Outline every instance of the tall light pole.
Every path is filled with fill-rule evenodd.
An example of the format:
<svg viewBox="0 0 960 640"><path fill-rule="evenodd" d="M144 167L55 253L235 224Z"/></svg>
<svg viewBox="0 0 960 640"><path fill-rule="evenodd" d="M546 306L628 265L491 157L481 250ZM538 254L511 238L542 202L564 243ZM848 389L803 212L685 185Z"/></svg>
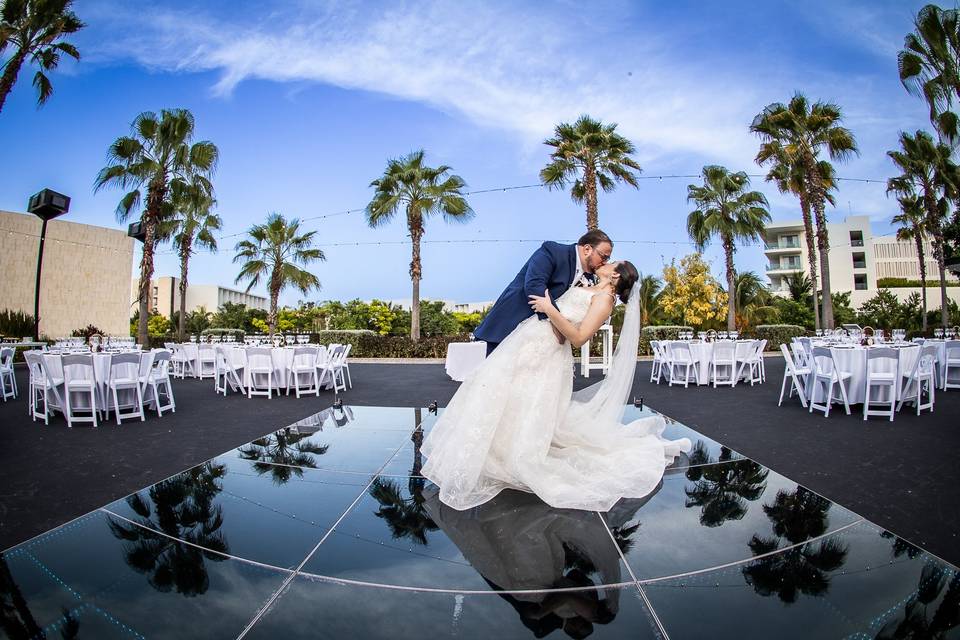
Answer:
<svg viewBox="0 0 960 640"><path fill-rule="evenodd" d="M40 321L39 308L42 264L47 226L48 221L68 212L70 203L70 198L46 188L30 197L27 210L42 219L36 274L34 316L34 328L33 337L34 341L39 341L39 325Z"/></svg>

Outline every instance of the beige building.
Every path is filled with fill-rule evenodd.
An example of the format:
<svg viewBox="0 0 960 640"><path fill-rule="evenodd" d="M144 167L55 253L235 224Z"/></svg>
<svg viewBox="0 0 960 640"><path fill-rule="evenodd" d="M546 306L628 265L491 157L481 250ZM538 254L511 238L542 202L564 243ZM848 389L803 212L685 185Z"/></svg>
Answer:
<svg viewBox="0 0 960 640"><path fill-rule="evenodd" d="M125 292L132 273L135 241L128 237L125 231L55 219L48 222L43 261L40 300L40 335L52 338L67 336L74 330L93 324L109 335L129 335L130 300ZM0 211L0 308L33 314L39 241L42 221L35 215Z"/></svg>
<svg viewBox="0 0 960 640"><path fill-rule="evenodd" d="M186 309L188 313L202 307L211 312L216 312L224 303L243 304L248 308L269 310L269 300L265 297L217 285L200 285L188 284L186 294ZM170 319L180 308L179 278L165 276L151 280L151 295L150 306L151 312L157 312ZM131 281L130 312L131 317L137 308L139 278L133 278Z"/></svg>
<svg viewBox="0 0 960 640"><path fill-rule="evenodd" d="M841 223L827 223L830 246L828 257L832 292L851 292L851 306L857 308L876 294L878 278L894 278L919 279L919 262L914 241L898 241L895 236L873 236L868 216L849 216ZM765 242L764 253L768 260L766 271L772 292L779 295L789 295L785 277L798 271L810 275L802 221L788 221L769 224L765 229ZM924 247L928 285L927 292L929 309L939 308L938 270L930 242L926 241ZM890 288L902 302L912 293L922 290L918 288ZM947 294L952 300L960 299L960 287L950 287ZM958 277L948 272L947 279L955 282Z"/></svg>

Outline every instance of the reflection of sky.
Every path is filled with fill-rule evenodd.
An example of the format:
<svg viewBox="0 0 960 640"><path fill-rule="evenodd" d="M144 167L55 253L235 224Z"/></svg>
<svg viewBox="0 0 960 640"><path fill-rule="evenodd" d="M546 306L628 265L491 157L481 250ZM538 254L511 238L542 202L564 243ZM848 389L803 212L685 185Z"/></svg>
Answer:
<svg viewBox="0 0 960 640"><path fill-rule="evenodd" d="M30 70L24 71L0 118L5 157L18 158L0 173L0 209L23 211L28 194L48 185L74 198L69 220L111 226L119 191L91 192L108 146L140 111L183 106L196 115L198 136L216 142L223 156L215 182L226 235L241 232L273 210L304 218L363 207L372 195L368 186L390 159L424 146L430 163L451 165L474 190L535 183L548 155L542 143L556 124L585 112L612 123L636 144L646 176L695 173L711 162L760 174L752 161L758 144L746 127L763 106L803 89L810 97L839 102L863 154L837 170L840 176L886 178L894 171L884 152L897 146L897 132L926 126L926 110L921 100L907 95L898 81L895 54L921 1L770 3L609 3L589 16L566 5L419 3L404 6L296 3L132 3L113 0L81 0L74 9L89 27L72 38L84 56L79 65L66 61L52 76L54 92L48 105L37 111ZM642 272L660 272L663 262L690 251L685 231L686 187L693 179L643 180L639 191L624 187L600 197L600 224L616 239L662 242L654 245L621 243L616 255L633 259ZM477 219L464 227L429 221L425 240L574 239L582 232L584 213L566 194L535 189L473 195ZM424 245L424 297L493 300L534 248L534 243ZM325 288L313 299L408 298L408 246L326 246L328 262L315 269ZM399 220L380 230L369 230L358 213L307 222L321 243L403 241L406 233ZM842 183L832 220L851 213L871 215L882 233L895 209L880 184ZM194 257L194 281L231 284L238 269L230 262L236 238L225 238L219 254ZM754 185L769 195L774 219L798 218L798 204L757 180ZM742 267L762 272L765 261L758 248L745 248L736 255ZM161 248L157 274L177 274L176 258ZM486 264L481 271L443 268L466 261ZM721 256L715 246L707 252L719 274ZM299 294L288 291L281 301L294 304Z"/></svg>

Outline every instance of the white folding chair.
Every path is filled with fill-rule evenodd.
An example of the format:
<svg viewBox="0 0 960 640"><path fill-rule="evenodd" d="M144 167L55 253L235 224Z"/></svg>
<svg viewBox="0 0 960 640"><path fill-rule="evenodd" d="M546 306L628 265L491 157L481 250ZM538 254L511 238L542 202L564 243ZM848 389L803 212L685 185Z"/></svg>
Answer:
<svg viewBox="0 0 960 640"><path fill-rule="evenodd" d="M825 347L814 347L812 351L811 365L812 375L812 383L810 387L809 412L816 410L824 411L825 418L829 416L830 408L833 401L834 386L839 385L841 395L847 416L851 414L847 392L844 381L852 378L852 373L840 371L833 353L832 349ZM822 385L826 400L824 404L817 404L816 399L816 392Z"/></svg>
<svg viewBox="0 0 960 640"><path fill-rule="evenodd" d="M227 394L228 386L233 390L243 392L243 383L238 373L233 365L232 354L229 347L217 346L215 350L216 363L215 382L216 393L222 393L225 397Z"/></svg>
<svg viewBox="0 0 960 640"><path fill-rule="evenodd" d="M923 409L928 409L933 412L935 400L937 355L937 346L932 344L926 344L920 347L920 352L914 365L909 372L901 372L899 399L897 410L899 411L905 401L914 402L918 417ZM922 394L925 382L927 389L927 403L922 403Z"/></svg>
<svg viewBox="0 0 960 640"><path fill-rule="evenodd" d="M297 398L301 397L301 392L319 395L319 379L317 371L317 349L310 347L296 347L293 351L291 362L287 370L287 381L286 396L290 394L291 385L295 389ZM301 377L305 377L305 386L301 386Z"/></svg>
<svg viewBox="0 0 960 640"><path fill-rule="evenodd" d="M897 392L900 378L899 361L900 352L896 349L888 347L866 349L865 374L866 383L863 410L863 420L866 421L870 415L888 417L890 421L894 420L895 405L897 404ZM879 399L871 400L871 392L874 387L878 389ZM887 405L883 410L870 409L874 405ZM876 365L880 365L882 370L878 370ZM885 389L887 399L883 399Z"/></svg>
<svg viewBox="0 0 960 640"><path fill-rule="evenodd" d="M2 348L0 351L0 389L4 402L9 398L16 398L18 393L14 367L14 358L15 350L12 348Z"/></svg>
<svg viewBox="0 0 960 640"><path fill-rule="evenodd" d="M352 343L350 344L346 344L342 357L341 362L341 373L346 372L347 383L352 390L352 381L350 373L349 364L349 355L352 348Z"/></svg>
<svg viewBox="0 0 960 640"><path fill-rule="evenodd" d="M807 408L804 380L811 373L809 368L797 366L785 344L781 344L781 351L785 361L785 368L778 406L781 406L786 388L788 377L791 379L791 383L788 398L792 397L794 390L797 392L803 408Z"/></svg>
<svg viewBox="0 0 960 640"><path fill-rule="evenodd" d="M803 347L802 343L795 339L791 343L790 348L795 366L801 368L809 368L809 366L807 354Z"/></svg>
<svg viewBox="0 0 960 640"><path fill-rule="evenodd" d="M710 364L711 368L711 378L715 389L718 385L728 385L732 387L736 385L736 342L719 341L713 344L713 351ZM724 368L725 375L721 376L718 372L718 367Z"/></svg>
<svg viewBox="0 0 960 640"><path fill-rule="evenodd" d="M63 380L57 380L52 378L44 360L43 352L37 351L27 351L24 356L28 366L30 401L28 405L28 413L35 422L38 417L43 417L45 425L49 425L49 417L54 409L63 411L63 404L58 391L58 386L63 384ZM37 412L41 400L43 405L43 413ZM50 395L54 396L55 402L50 402Z"/></svg>
<svg viewBox="0 0 960 640"><path fill-rule="evenodd" d="M255 395L265 395L270 399L272 395L274 369L272 359L272 350L268 347L254 347L246 350L247 361L246 366L246 375L250 378L247 387L247 395L250 399ZM265 391L263 385L264 378L266 382Z"/></svg>
<svg viewBox="0 0 960 640"><path fill-rule="evenodd" d="M744 369L748 367L748 380L752 386L756 383L762 383L764 379L763 364L763 350L766 344L766 340L754 340L749 346L748 354L741 362L736 377L738 380L743 377Z"/></svg>
<svg viewBox="0 0 960 640"><path fill-rule="evenodd" d="M91 422L94 427L98 427L97 416L97 391L95 371L92 354L69 354L61 357L64 382L65 417L67 421L68 427L72 428L74 422ZM76 406L75 395L88 395L90 403L90 417L78 417L75 412L88 410Z"/></svg>
<svg viewBox="0 0 960 640"><path fill-rule="evenodd" d="M319 384L322 384L328 373L330 378L336 396L342 388L345 392L346 386L343 377L343 370L342 361L345 357L348 348L341 345L332 345L327 348L325 361L321 364L318 359L318 370L320 371Z"/></svg>
<svg viewBox="0 0 960 640"><path fill-rule="evenodd" d="M692 368L694 381L699 385L699 364L694 360L688 343L681 341L673 341L668 343L669 355L669 375L668 386L672 386L676 380L679 385L682 381L683 386L687 389L690 379L690 373ZM680 367L684 367L684 375L682 379L675 375Z"/></svg>
<svg viewBox="0 0 960 640"><path fill-rule="evenodd" d="M170 372L171 353L165 350L152 351L152 360L146 375L141 375L140 380L143 396L147 387L150 388L157 413L160 418L165 409L175 413L175 400L171 385ZM162 400L161 391L166 397L166 404Z"/></svg>
<svg viewBox="0 0 960 640"><path fill-rule="evenodd" d="M660 341L652 340L650 342L650 346L653 353L653 358L651 370L650 381L659 384L662 374L662 370L665 363L665 359Z"/></svg>
<svg viewBox="0 0 960 640"><path fill-rule="evenodd" d="M215 346L212 344L199 344L198 347L198 376L201 380L207 377L216 377L216 359Z"/></svg>
<svg viewBox="0 0 960 640"><path fill-rule="evenodd" d="M173 344L171 362L173 366L173 375L181 379L186 378L187 369L189 369L191 377L196 377L196 371L192 360L188 355L184 344Z"/></svg>
<svg viewBox="0 0 960 640"><path fill-rule="evenodd" d="M945 356L941 390L945 390L953 388L960 388L960 379L951 383L949 377L951 367L955 369L960 369L960 340L949 340L945 342Z"/></svg>
<svg viewBox="0 0 960 640"><path fill-rule="evenodd" d="M107 406L107 415L110 410L109 400L112 396L117 425L121 424L122 418L139 417L143 422L145 419L143 405L143 391L140 384L140 371L141 353L123 353L111 355L110 360L108 386L109 392ZM130 412L122 413L118 392L124 390L133 391L133 401L124 403L123 408L131 408Z"/></svg>

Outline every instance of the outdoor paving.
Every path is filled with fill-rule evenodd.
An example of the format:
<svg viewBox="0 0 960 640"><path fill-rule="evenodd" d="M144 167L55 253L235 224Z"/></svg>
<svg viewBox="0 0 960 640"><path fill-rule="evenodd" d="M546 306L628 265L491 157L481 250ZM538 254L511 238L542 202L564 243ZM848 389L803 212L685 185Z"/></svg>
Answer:
<svg viewBox="0 0 960 640"><path fill-rule="evenodd" d="M481 507L461 512L439 503L437 488L418 474L424 460L418 448L437 418L424 408L347 405L341 409L327 408L108 504L0 553L0 637L141 638L443 638L609 637L614 638L960 638L960 569L748 457L670 418L664 436L691 438L695 447L669 467L658 489L643 499L623 500L607 513L553 509L532 495L509 490ZM651 413L628 405L625 421Z"/></svg>

